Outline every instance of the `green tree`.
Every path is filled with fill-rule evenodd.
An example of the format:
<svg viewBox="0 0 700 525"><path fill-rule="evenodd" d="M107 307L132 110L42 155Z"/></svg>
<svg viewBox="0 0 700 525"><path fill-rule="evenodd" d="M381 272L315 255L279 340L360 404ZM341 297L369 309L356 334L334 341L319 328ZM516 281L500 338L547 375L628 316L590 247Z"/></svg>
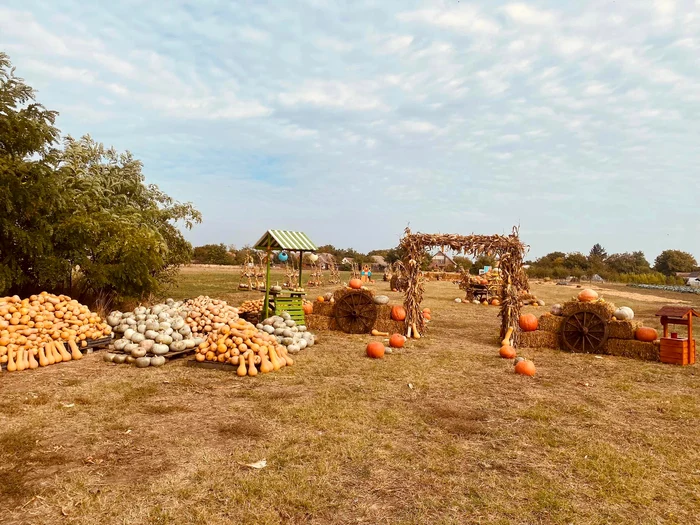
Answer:
<svg viewBox="0 0 700 525"><path fill-rule="evenodd" d="M589 258L604 261L608 257L606 250L597 242L591 249L589 254Z"/></svg>
<svg viewBox="0 0 700 525"><path fill-rule="evenodd" d="M665 250L656 258L654 266L655 270L669 276L673 275L677 272L689 272L694 270L697 266L697 260L689 253L678 250Z"/></svg>
<svg viewBox="0 0 700 525"><path fill-rule="evenodd" d="M486 255L481 255L474 261L473 265L470 270L471 274L478 275L480 269L486 266L491 266L491 267L495 266L496 261L495 257Z"/></svg>
<svg viewBox="0 0 700 525"><path fill-rule="evenodd" d="M193 262L200 264L202 264L233 265L235 260L234 256L226 245L222 243L223 244L210 244L197 247L194 248L193 257Z"/></svg>
<svg viewBox="0 0 700 525"><path fill-rule="evenodd" d="M610 270L618 274L645 274L650 272L651 268L649 263L646 259L643 252L639 251L629 253L611 254L606 260L606 264Z"/></svg>
<svg viewBox="0 0 700 525"><path fill-rule="evenodd" d="M467 272L471 269L474 263L468 257L462 256L456 256L452 258L457 268L461 269Z"/></svg>
<svg viewBox="0 0 700 525"><path fill-rule="evenodd" d="M584 255L577 252L567 254L563 261L563 266L568 269L572 270L577 269L585 271L589 268L589 263L588 258Z"/></svg>

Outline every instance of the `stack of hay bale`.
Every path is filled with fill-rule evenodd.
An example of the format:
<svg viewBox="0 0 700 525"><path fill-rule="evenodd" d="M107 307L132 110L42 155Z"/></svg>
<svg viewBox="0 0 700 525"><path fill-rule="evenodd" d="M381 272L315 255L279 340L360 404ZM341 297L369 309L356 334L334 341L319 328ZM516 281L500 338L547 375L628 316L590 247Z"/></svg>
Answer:
<svg viewBox="0 0 700 525"><path fill-rule="evenodd" d="M572 300L566 303L552 307L552 311L541 316L538 321L537 330L520 334L520 345L524 347L541 348L550 348L566 350L562 342L562 327L565 321L569 316L579 312L591 312L596 314L607 323L607 338L599 353L609 355L633 358L650 361L659 361L659 341L649 342L637 340L636 335L637 329L643 327L643 322L632 320L620 320L613 317L616 310L615 305L606 301L584 302Z"/></svg>
<svg viewBox="0 0 700 525"><path fill-rule="evenodd" d="M323 298L323 301L318 300L313 303L313 311L305 316L307 329L315 331L322 330L340 330L335 319L335 307L336 303L350 293L360 293L369 297L375 304L377 308L377 317L372 329L383 332L394 333L404 333L405 329L403 322L391 320L391 310L393 305L387 304L379 304L375 299L373 291L364 289L356 290L345 288L340 288L334 292L326 294Z"/></svg>

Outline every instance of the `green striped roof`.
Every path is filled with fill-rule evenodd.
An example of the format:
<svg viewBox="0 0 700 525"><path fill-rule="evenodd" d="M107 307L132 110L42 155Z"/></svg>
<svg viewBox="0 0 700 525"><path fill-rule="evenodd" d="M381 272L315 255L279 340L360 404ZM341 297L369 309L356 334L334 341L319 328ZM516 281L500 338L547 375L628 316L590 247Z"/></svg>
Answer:
<svg viewBox="0 0 700 525"><path fill-rule="evenodd" d="M255 245L255 249L264 250L268 249L268 242L273 250L314 251L318 249L311 240L302 232L283 230L268 230L263 236Z"/></svg>

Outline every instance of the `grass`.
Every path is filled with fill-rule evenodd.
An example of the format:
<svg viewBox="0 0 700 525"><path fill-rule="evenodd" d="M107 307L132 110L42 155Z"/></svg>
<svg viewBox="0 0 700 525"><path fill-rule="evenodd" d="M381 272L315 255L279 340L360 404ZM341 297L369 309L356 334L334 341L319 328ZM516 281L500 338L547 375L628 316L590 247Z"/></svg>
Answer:
<svg viewBox="0 0 700 525"><path fill-rule="evenodd" d="M461 293L450 283L428 283L424 302L434 313L429 336L377 362L362 356L369 337L320 332L318 345L299 353L294 367L256 378L240 378L227 372L187 368L177 361L155 370L103 364L100 354L42 370L0 376L0 514L7 523L141 523L196 524L359 523L453 524L472 523L516 524L693 523L700 501L696 488L700 480L700 384L696 367L679 367L604 356L574 355L552 350L523 349L521 354L534 360L539 371L535 378L516 377L509 362L498 358L494 339L499 327L495 308L453 303ZM185 272L173 296L180 299L203 292L238 303L262 294L236 291L238 275L229 271ZM632 289L610 286L604 296L619 305L630 305L645 323L658 326L653 314L662 303L648 300L661 294L670 302L700 298L641 291L633 298L614 296ZM534 284L535 293L549 303L562 301L576 293L574 288ZM244 465L264 458L268 467L257 471ZM384 282L374 288L399 301Z"/></svg>

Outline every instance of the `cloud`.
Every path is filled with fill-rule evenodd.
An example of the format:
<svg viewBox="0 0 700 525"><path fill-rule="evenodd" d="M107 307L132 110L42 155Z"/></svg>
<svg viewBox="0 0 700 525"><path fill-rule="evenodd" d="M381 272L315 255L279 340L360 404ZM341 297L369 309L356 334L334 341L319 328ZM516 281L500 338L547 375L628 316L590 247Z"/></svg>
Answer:
<svg viewBox="0 0 700 525"><path fill-rule="evenodd" d="M586 244L603 241L609 252L642 249L649 254L680 245L700 256L700 240L669 232L669 236L648 236L661 214L670 223L693 223L694 193L675 190L694 186L700 159L700 74L696 57L700 46L700 2L589 2L453 0L360 0L348 4L324 0L269 4L244 2L144 3L137 12L119 1L92 11L75 0L35 3L6 0L0 8L0 36L19 74L38 90L39 102L60 112L59 127L72 135L87 133L121 150L129 149L144 162L146 177L180 200L191 200L204 214L204 223L188 234L193 242L249 243L271 224L261 209L272 202L284 228L305 230L314 240L366 250L395 245L405 225L424 231L501 232L518 223L535 256L556 249L586 250ZM656 184L653 206L637 207L623 237L599 226L620 221L620 212L645 199L649 184ZM370 228L356 228L354 201L366 197ZM314 203L311 214L290 194ZM500 196L506 204L494 215L492 202ZM459 212L468 200L469 215ZM668 190L655 183L667 179Z"/></svg>

